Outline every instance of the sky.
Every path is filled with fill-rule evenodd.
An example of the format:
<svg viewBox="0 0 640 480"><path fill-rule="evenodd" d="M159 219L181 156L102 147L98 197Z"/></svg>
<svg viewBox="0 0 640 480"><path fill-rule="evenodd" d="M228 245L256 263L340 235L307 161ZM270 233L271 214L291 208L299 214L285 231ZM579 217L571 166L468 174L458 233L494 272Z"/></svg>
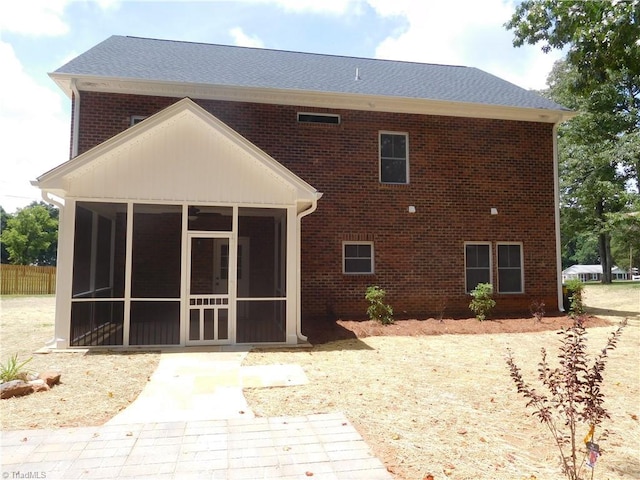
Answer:
<svg viewBox="0 0 640 480"><path fill-rule="evenodd" d="M476 67L527 89L543 89L554 62L562 56L559 52L543 54L539 46L512 47L513 34L502 26L511 18L518 0L220 0L183 1L71 0L1 0L0 5L0 205L10 214L42 197L30 181L69 159L71 101L47 75L111 35L121 35L374 58Z"/></svg>

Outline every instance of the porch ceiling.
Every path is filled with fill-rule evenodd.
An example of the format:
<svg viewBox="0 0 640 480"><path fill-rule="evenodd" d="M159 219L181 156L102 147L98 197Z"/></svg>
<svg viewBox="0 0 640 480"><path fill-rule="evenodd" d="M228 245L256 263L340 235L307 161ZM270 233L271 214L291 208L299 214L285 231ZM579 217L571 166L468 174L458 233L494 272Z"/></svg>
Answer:
<svg viewBox="0 0 640 480"><path fill-rule="evenodd" d="M79 156L42 175L33 184L43 190L64 197L119 200L180 201L199 203L236 203L286 205L313 203L320 195L315 189L229 127L186 97L164 110Z"/></svg>

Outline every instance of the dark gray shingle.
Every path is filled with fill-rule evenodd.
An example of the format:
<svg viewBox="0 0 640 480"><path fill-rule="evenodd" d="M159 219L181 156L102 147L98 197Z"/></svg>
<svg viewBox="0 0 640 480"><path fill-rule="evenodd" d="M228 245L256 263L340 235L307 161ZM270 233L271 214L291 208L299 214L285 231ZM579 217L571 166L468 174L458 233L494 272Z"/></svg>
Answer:
<svg viewBox="0 0 640 480"><path fill-rule="evenodd" d="M119 36L112 36L58 69L55 73L62 74L212 85L268 88L291 90L412 98L491 105L556 110L568 110L536 94L475 68L294 52ZM356 81L356 68L360 79Z"/></svg>

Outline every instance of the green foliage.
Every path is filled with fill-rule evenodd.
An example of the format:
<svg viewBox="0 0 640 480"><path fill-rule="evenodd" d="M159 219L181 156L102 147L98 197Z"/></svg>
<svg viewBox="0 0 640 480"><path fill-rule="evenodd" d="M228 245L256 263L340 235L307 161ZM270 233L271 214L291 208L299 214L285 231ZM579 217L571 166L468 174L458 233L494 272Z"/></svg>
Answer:
<svg viewBox="0 0 640 480"><path fill-rule="evenodd" d="M394 323L393 316L393 310L391 306L384 303L386 292L378 286L369 286L366 291L365 298L370 304L367 310L367 314L371 320L375 320L385 325Z"/></svg>
<svg viewBox="0 0 640 480"><path fill-rule="evenodd" d="M585 313L585 309L583 300L584 284L578 279L571 279L565 282L565 286L569 300L569 315L574 318L579 317Z"/></svg>
<svg viewBox="0 0 640 480"><path fill-rule="evenodd" d="M640 42L640 0L617 1L611 0L525 0L518 7L506 27L514 32L514 45L541 44L543 51L566 48L566 60L557 63L548 80L550 88L547 94L553 100L580 113L577 117L560 126L558 143L561 203L561 230L563 237L563 263L567 265L586 257L598 258L603 267L603 283L610 283L616 244L630 243L632 234L618 228L611 218L619 213L636 211L640 196Z"/></svg>
<svg viewBox="0 0 640 480"><path fill-rule="evenodd" d="M614 349L626 323L621 324L617 330L611 334L605 346L590 365L587 353L586 331L580 320L576 318L572 326L559 332L562 337L558 355L559 367L553 369L547 360L546 348L541 349L542 358L538 365L538 380L548 393L541 393L524 380L520 369L514 361L512 351L508 349L507 364L518 391L527 401L526 407L532 407L534 416L547 426L559 451L562 462L563 472L569 480L580 480L586 463L581 456L586 460L590 452L600 453L599 445L606 437L606 431L599 432L595 431L609 415L604 406L605 397L601 390L607 352ZM585 449L580 448L580 441L587 432L584 439ZM596 466L592 463L592 469Z"/></svg>
<svg viewBox="0 0 640 480"><path fill-rule="evenodd" d="M505 26L514 33L514 46L521 46L526 43L531 44L541 44L542 51L547 52L553 49L567 49L567 61L577 67L579 72L574 89L592 88L610 80L610 75L615 72L627 72L631 76L640 74L640 45L637 41L640 36L640 0L524 0L517 7L511 19Z"/></svg>
<svg viewBox="0 0 640 480"><path fill-rule="evenodd" d="M9 255L9 261L14 264L29 265L55 265L56 261L58 218L57 209L51 208L45 204L34 202L27 207L18 210L16 214L7 219L6 228L2 231L0 238Z"/></svg>
<svg viewBox="0 0 640 480"><path fill-rule="evenodd" d="M484 321L491 310L495 307L496 303L492 297L493 295L493 286L489 283L479 283L470 294L473 298L469 305L469 307L474 313L476 317L479 321Z"/></svg>
<svg viewBox="0 0 640 480"><path fill-rule="evenodd" d="M26 381L27 377L30 372L24 368L26 364L30 362L33 358L30 358L22 362L18 362L18 355L16 353L8 359L6 363L0 363L0 381L5 382L16 380L21 380Z"/></svg>
<svg viewBox="0 0 640 480"><path fill-rule="evenodd" d="M9 216L5 210L0 205L0 236L5 229L6 231L6 227ZM0 263L4 264L9 263L9 254L4 243L0 243Z"/></svg>

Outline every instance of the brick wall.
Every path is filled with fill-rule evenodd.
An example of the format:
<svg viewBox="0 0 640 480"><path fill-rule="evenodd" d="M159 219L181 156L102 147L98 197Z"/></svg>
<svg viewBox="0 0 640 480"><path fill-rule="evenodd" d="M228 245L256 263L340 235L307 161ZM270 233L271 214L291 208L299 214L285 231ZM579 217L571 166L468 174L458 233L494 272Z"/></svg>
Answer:
<svg viewBox="0 0 640 480"><path fill-rule="evenodd" d="M376 283L387 290L387 298L399 316L434 315L446 304L446 313L470 315L464 279L464 241L492 242L494 280L497 276L496 242L523 242L525 294L497 295L498 313L528 312L531 300L545 300L548 312L557 308L553 178L552 124L341 110L212 101L196 102L325 194L316 212L303 220L302 243L302 292L304 317L363 317L367 305L363 298L366 287ZM175 102L175 98L135 96L82 92L80 153L128 128L131 115L150 115ZM409 136L410 183L406 185L381 185L378 180L378 135L380 130L406 132ZM346 240L374 241L375 275L342 275L342 242ZM341 125L298 124L296 117L298 110L341 114ZM416 206L416 213L407 212L410 205ZM491 207L498 209L498 215L490 215Z"/></svg>

